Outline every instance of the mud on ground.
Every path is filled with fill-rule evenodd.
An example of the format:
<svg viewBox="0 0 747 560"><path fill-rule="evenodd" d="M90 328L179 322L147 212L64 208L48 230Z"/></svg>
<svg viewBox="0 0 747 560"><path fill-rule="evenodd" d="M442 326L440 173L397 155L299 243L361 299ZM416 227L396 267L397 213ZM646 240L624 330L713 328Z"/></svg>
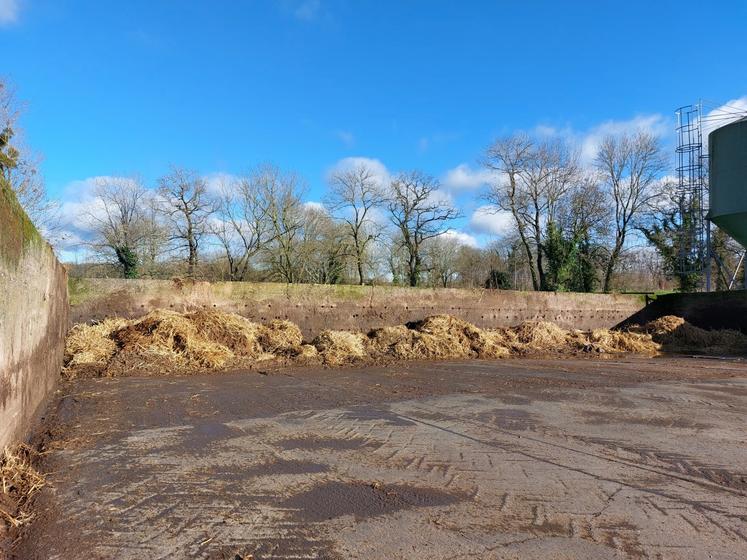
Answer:
<svg viewBox="0 0 747 560"><path fill-rule="evenodd" d="M261 375L239 372L216 376L91 379L66 382L46 426L49 440L43 466L49 483L36 500L36 517L12 550L16 558L273 558L589 558L747 558L747 425L747 366L744 362L689 358L624 359L619 360L532 360L411 363L384 368L287 370Z"/></svg>

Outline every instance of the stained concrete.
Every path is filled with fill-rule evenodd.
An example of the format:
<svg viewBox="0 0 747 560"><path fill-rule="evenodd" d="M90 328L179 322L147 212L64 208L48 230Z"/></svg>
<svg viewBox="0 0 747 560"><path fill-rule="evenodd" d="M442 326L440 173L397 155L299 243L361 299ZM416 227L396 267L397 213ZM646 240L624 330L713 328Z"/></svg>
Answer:
<svg viewBox="0 0 747 560"><path fill-rule="evenodd" d="M547 320L567 328L588 329L612 327L639 311L644 305L643 299L638 295L532 292L474 289L438 289L374 286L293 285L269 283L215 283L153 280L79 279L74 281L74 303L71 316L73 322L87 322L111 316L134 318L160 307L181 311L201 308L218 309L239 314L257 322L268 322L274 319L290 320L298 325L307 339L311 339L324 329L367 331L371 329L421 320L429 315L448 314L470 322L482 328L514 326L525 320Z"/></svg>
<svg viewBox="0 0 747 560"><path fill-rule="evenodd" d="M51 481L35 505L38 517L18 542L14 554L25 559L287 558L438 559L574 558L741 559L747 555L747 364L736 360L656 359L424 363L389 367L334 370L289 370L268 375L245 373L193 377L81 380L64 386L46 426L47 451L43 465Z"/></svg>
<svg viewBox="0 0 747 560"><path fill-rule="evenodd" d="M683 318L691 324L708 330L731 329L747 333L747 289L722 292L676 293L661 295L642 309L624 321L623 325L636 323L643 324L666 315L675 315Z"/></svg>
<svg viewBox="0 0 747 560"><path fill-rule="evenodd" d="M56 386L62 364L64 338L68 324L67 277L65 270L56 258L51 248L40 236L20 207L10 189L0 182L0 449L25 437L35 416Z"/></svg>

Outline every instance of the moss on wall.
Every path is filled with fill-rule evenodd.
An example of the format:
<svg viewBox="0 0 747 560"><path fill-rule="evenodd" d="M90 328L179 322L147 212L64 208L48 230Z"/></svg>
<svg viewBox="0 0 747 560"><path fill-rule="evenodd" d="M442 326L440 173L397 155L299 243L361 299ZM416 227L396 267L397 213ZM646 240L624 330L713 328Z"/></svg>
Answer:
<svg viewBox="0 0 747 560"><path fill-rule="evenodd" d="M43 243L43 239L32 222L28 217L18 201L16 195L4 179L0 177L0 257L5 262L15 266L29 246Z"/></svg>
<svg viewBox="0 0 747 560"><path fill-rule="evenodd" d="M76 278L68 277L68 294L70 305L77 305L87 300L92 293L92 285L87 279L81 278Z"/></svg>
<svg viewBox="0 0 747 560"><path fill-rule="evenodd" d="M0 448L24 438L49 395L53 392L59 379L65 336L69 320L66 283L67 277L64 267L57 261L51 248L43 239L20 205L12 189L0 177Z"/></svg>

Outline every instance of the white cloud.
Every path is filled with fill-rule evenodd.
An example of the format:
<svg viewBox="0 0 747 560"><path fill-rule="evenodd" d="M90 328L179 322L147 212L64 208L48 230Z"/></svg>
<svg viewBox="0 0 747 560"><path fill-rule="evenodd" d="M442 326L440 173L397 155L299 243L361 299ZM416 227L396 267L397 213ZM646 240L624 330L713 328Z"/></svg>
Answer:
<svg viewBox="0 0 747 560"><path fill-rule="evenodd" d="M72 181L63 189L63 200L60 209L62 227L71 232L73 237L92 231L91 216L102 216L103 206L100 201L95 195L95 190L98 184L105 182L132 182L131 178L108 176L98 176L80 180Z"/></svg>
<svg viewBox="0 0 747 560"><path fill-rule="evenodd" d="M447 171L444 175L441 182L445 188L456 191L464 191L475 190L487 184L491 184L497 180L497 174L487 169L473 169L467 164L463 163Z"/></svg>
<svg viewBox="0 0 747 560"><path fill-rule="evenodd" d="M18 20L20 6L18 0L0 0L0 25L8 25L14 23Z"/></svg>
<svg viewBox="0 0 747 560"><path fill-rule="evenodd" d="M359 166L363 165L369 169L377 181L380 187L387 188L391 182L391 174L385 165L379 159L358 156L343 158L330 167L327 174L329 179L335 173L342 172L354 169Z"/></svg>
<svg viewBox="0 0 747 560"><path fill-rule="evenodd" d="M390 216L386 209L378 207L372 207L369 212L368 217L369 221L377 228L379 233L382 233L389 229L392 225Z"/></svg>
<svg viewBox="0 0 747 560"><path fill-rule="evenodd" d="M451 193L443 189L438 189L431 192L426 200L432 204L437 204L447 206L455 206L455 202L453 197Z"/></svg>
<svg viewBox="0 0 747 560"><path fill-rule="evenodd" d="M323 203L316 201L308 201L303 204L305 209L322 213L327 213L327 208Z"/></svg>
<svg viewBox="0 0 747 560"><path fill-rule="evenodd" d="M458 244L464 245L475 248L479 246L477 239L473 236L462 231L458 230L449 230L442 235L442 237L455 240Z"/></svg>
<svg viewBox="0 0 747 560"><path fill-rule="evenodd" d="M59 216L60 229L59 236L63 241L57 244L62 251L61 254L64 260L71 260L76 252L83 249L86 242L90 241L96 218L104 218L104 207L100 200L95 195L96 186L103 182L120 182L124 184L135 182L132 178L111 176L97 176L81 180L72 181L65 186L62 193Z"/></svg>
<svg viewBox="0 0 747 560"><path fill-rule="evenodd" d="M510 213L496 208L489 205L485 205L476 209L472 215L469 224L471 229L478 233L493 235L502 235L508 232L512 228L514 223L513 218Z"/></svg>
<svg viewBox="0 0 747 560"><path fill-rule="evenodd" d="M716 129L747 116L747 95L739 98L731 100L717 107L703 116L703 137L704 149L707 149L708 143L708 134Z"/></svg>
<svg viewBox="0 0 747 560"><path fill-rule="evenodd" d="M541 124L532 129L532 135L541 138L561 137L567 140L578 149L582 165L589 165L594 161L601 143L606 136L622 134L632 134L640 131L662 136L670 135L674 127L673 120L657 113L655 114L639 115L627 120L607 120L585 131L579 131L567 126L562 128L557 128L549 125Z"/></svg>
<svg viewBox="0 0 747 560"><path fill-rule="evenodd" d="M207 191L213 194L219 194L226 187L239 179L238 177L229 173L221 172L215 172L204 176L203 179L205 180L207 187Z"/></svg>
<svg viewBox="0 0 747 560"><path fill-rule="evenodd" d="M607 136L627 133L646 132L660 136L670 133L673 127L672 121L659 114L637 116L629 120L609 120L598 125L582 135L580 143L580 156L583 163L591 163L596 156L602 141Z"/></svg>
<svg viewBox="0 0 747 560"><path fill-rule="evenodd" d="M565 135L564 132L552 126L539 124L534 129L534 135L541 137L547 137L560 136Z"/></svg>
<svg viewBox="0 0 747 560"><path fill-rule="evenodd" d="M337 137L346 147L351 148L355 143L355 138L354 134L348 131L344 130L339 130L335 133Z"/></svg>

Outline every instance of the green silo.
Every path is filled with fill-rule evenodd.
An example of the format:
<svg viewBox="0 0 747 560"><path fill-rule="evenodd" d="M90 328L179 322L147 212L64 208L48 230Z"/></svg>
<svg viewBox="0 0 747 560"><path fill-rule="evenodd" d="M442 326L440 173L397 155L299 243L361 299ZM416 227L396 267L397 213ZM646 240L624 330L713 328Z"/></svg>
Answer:
<svg viewBox="0 0 747 560"><path fill-rule="evenodd" d="M747 248L747 117L712 131L708 136L709 140L709 219L741 244Z"/></svg>

